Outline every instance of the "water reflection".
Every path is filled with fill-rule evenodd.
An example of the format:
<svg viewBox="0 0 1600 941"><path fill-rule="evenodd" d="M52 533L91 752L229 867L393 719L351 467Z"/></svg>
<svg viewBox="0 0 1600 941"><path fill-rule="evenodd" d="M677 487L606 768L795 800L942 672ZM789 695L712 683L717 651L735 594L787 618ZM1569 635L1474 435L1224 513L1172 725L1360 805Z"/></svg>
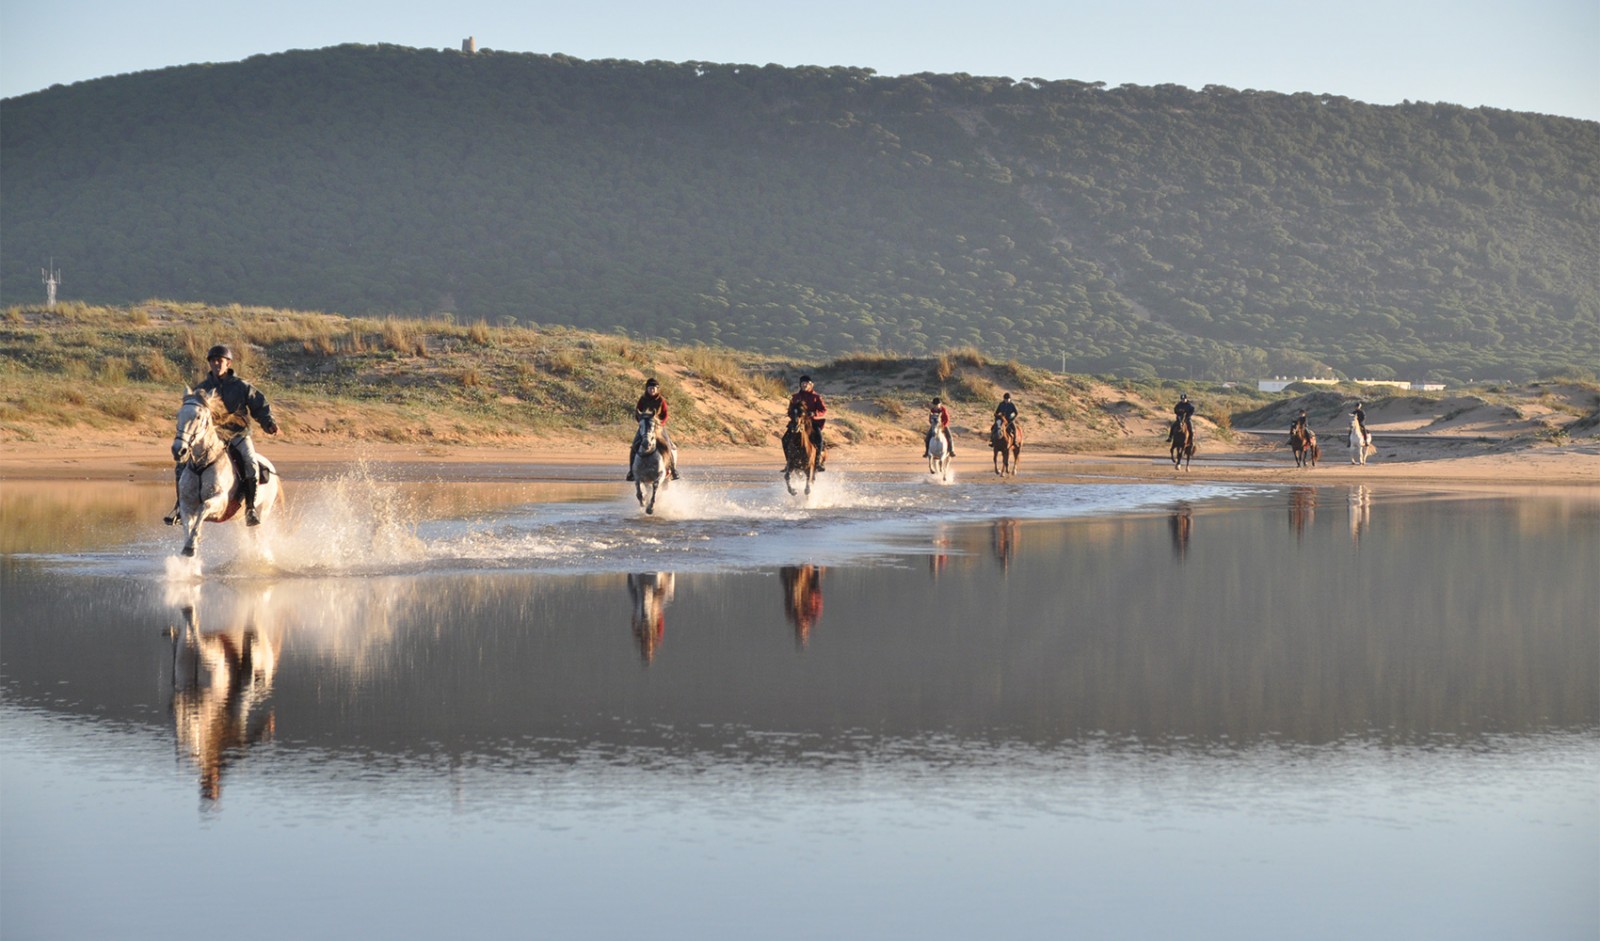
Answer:
<svg viewBox="0 0 1600 941"><path fill-rule="evenodd" d="M785 614L793 628L797 647L804 648L808 643L812 629L821 616L823 607L821 584L824 568L808 564L797 566L786 566L779 571L784 590L784 604Z"/></svg>
<svg viewBox="0 0 1600 941"><path fill-rule="evenodd" d="M1291 528L1302 541L1307 530L1314 522L1318 496L1317 488L1309 486L1298 486L1291 488L1289 496L1289 519Z"/></svg>
<svg viewBox="0 0 1600 941"><path fill-rule="evenodd" d="M1020 543L1020 521L1012 518L995 519L992 528L992 546L995 557L999 561L1003 572L1009 571L1011 560Z"/></svg>
<svg viewBox="0 0 1600 941"><path fill-rule="evenodd" d="M1174 556L1181 561L1187 557L1192 526L1193 507L1186 503L1179 503L1169 516L1169 524Z"/></svg>
<svg viewBox="0 0 1600 941"><path fill-rule="evenodd" d="M1362 535L1370 525L1372 497L1366 485L1358 485L1350 489L1348 496L1349 514L1349 529L1352 542L1359 544Z"/></svg>
<svg viewBox="0 0 1600 941"><path fill-rule="evenodd" d="M627 581L630 595L633 601L632 631L642 660L647 666L653 662L665 635L665 608L671 602L675 592L676 576L672 573L648 573L628 574Z"/></svg>
<svg viewBox="0 0 1600 941"><path fill-rule="evenodd" d="M178 745L186 750L200 771L200 794L207 802L220 798L225 767L243 755L248 746L271 738L276 721L270 700L284 634L274 619L271 603L272 587L250 589L225 621L205 628L200 615L200 592L196 588L180 606L182 625L172 628L172 712Z"/></svg>

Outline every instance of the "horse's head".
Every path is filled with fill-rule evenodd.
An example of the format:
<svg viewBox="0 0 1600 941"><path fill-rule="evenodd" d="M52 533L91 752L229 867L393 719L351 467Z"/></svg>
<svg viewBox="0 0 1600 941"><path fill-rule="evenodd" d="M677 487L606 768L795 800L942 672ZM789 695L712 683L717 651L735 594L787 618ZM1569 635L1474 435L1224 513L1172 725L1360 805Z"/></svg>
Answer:
<svg viewBox="0 0 1600 941"><path fill-rule="evenodd" d="M175 464L186 462L193 456L196 446L213 434L220 402L215 393L209 391L199 392L187 388L176 417L176 434L172 444L172 453Z"/></svg>
<svg viewBox="0 0 1600 941"><path fill-rule="evenodd" d="M636 416L639 422L638 435L641 442L640 448L643 453L648 453L656 450L659 422L656 410L637 411Z"/></svg>

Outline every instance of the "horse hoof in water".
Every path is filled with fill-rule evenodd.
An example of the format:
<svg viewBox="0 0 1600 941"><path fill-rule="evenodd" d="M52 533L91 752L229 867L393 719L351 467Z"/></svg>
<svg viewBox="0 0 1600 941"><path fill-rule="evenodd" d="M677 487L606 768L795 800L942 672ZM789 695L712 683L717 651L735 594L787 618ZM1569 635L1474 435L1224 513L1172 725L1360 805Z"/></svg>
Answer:
<svg viewBox="0 0 1600 941"><path fill-rule="evenodd" d="M196 550L194 546L185 546L181 553L186 557L194 557L196 553Z"/></svg>

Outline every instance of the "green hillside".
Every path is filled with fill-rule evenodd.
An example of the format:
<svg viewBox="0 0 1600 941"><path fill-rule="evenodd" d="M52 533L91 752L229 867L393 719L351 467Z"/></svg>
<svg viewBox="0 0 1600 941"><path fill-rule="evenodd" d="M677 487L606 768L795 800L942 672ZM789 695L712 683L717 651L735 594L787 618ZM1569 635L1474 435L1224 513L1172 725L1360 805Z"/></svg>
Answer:
<svg viewBox="0 0 1600 941"><path fill-rule="evenodd" d="M64 271L62 297L122 305L154 297L342 312L353 316L456 314L457 319L566 325L821 359L859 351L923 355L963 345L1031 365L1122 375L1226 379L1330 369L1352 377L1523 379L1600 363L1600 123L1446 105L1375 106L1324 96L942 76L879 77L867 70L579 60L558 56L347 46L100 79L0 103L0 301L38 303L40 267L52 260Z"/></svg>

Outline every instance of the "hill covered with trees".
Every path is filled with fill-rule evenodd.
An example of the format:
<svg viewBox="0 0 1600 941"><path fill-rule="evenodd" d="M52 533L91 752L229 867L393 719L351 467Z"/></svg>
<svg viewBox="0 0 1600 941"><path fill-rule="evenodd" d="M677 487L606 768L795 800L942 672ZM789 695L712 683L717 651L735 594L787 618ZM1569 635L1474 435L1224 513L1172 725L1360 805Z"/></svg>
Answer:
<svg viewBox="0 0 1600 941"><path fill-rule="evenodd" d="M1027 364L1130 376L1221 379L1330 370L1361 377L1525 379L1600 363L1600 123L1426 103L1384 108L1330 96L936 75L883 78L868 70L571 59L561 56L346 46L105 78L10 99L0 104L0 299L10 305L40 300L39 268L52 260L65 271L63 297L121 305L155 297L383 315L456 314L457 320L562 325L824 359L854 352L930 353L962 346Z"/></svg>

